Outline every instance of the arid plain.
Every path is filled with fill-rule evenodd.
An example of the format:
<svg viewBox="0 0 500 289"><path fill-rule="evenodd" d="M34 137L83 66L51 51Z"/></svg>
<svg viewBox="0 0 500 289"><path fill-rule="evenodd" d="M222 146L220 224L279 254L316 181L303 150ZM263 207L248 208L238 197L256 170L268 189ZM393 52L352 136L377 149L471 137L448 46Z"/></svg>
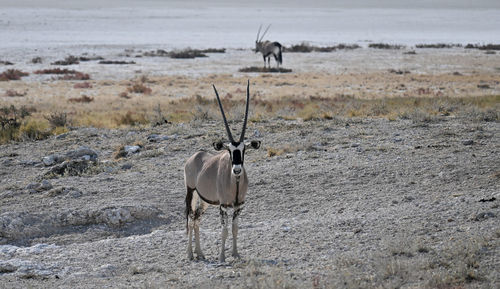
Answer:
<svg viewBox="0 0 500 289"><path fill-rule="evenodd" d="M0 74L12 68L30 74L17 80L0 81L0 105L4 122L0 151L0 287L11 288L125 287L144 288L355 288L497 288L500 283L499 251L500 229L498 224L500 189L500 60L498 52L464 48L340 49L326 53L284 53L284 67L293 70L288 73L241 73L239 68L262 66L261 56L248 49L228 50L193 59L162 57L157 47L108 47L102 50L76 46L69 50L10 55L11 65L0 65ZM226 137L211 85L217 85L234 131L239 131L244 110L245 83L250 80L251 102L247 138L262 140L262 149L247 152L245 164L250 180L247 202L240 221L239 247L242 259L218 263L220 228L218 209L209 209L202 222L201 232L206 261L187 261L184 210L183 163L198 149L212 151L211 142ZM80 60L78 64L52 65L55 61L67 59L71 54ZM116 64L98 64L105 59Z"/></svg>

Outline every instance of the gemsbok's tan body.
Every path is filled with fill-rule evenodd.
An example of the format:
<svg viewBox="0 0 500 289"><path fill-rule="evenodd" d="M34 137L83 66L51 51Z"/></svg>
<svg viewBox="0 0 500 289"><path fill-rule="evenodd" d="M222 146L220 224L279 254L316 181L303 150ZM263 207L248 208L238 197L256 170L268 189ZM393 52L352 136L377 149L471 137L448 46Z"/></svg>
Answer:
<svg viewBox="0 0 500 289"><path fill-rule="evenodd" d="M244 144L244 136L248 116L249 96L249 81L247 87L247 96L245 117L239 141L234 140L229 127L215 85L214 89L223 118L229 140L229 143L218 142L212 143L216 151L225 150L216 154L200 151L196 153L188 159L185 165L184 172L186 191L186 215L188 238L187 254L189 259L193 259L192 244L192 235L194 230L195 244L195 252L198 259L204 259L200 244L199 225L203 214L209 205L219 205L222 227L220 262L225 262L225 244L228 234L228 216L227 212L228 208L233 208L232 229L233 238L232 257L239 257L237 248L238 218L245 200L248 187L248 178L243 164L245 149L250 148L256 149L260 147L260 141L254 141Z"/></svg>

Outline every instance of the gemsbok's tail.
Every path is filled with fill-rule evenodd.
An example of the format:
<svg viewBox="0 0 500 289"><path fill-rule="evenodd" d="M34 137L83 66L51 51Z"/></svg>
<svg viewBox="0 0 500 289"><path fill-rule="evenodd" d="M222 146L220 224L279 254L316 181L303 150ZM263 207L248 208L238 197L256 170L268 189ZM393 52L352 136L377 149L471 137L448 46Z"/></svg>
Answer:
<svg viewBox="0 0 500 289"><path fill-rule="evenodd" d="M185 198L186 204L185 212L186 220L186 233L188 233L189 227L189 216L191 213L192 208L191 206L193 195L193 191L195 190L188 187L185 188L187 188L186 199Z"/></svg>

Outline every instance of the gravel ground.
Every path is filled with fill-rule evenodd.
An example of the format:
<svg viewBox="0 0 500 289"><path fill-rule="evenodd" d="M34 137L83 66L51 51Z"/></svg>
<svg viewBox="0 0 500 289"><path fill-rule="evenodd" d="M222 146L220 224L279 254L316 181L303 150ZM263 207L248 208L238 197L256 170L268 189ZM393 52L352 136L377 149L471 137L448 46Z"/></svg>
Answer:
<svg viewBox="0 0 500 289"><path fill-rule="evenodd" d="M183 124L166 124L157 128L118 130L80 128L43 141L15 143L0 146L0 288L92 288L99 287L130 288L192 288L221 286L235 288L319 288L358 287L411 288L433 287L444 288L497 288L500 284L499 246L500 242L499 210L500 198L500 124L496 122L476 122L463 118L444 117L431 120L339 119L316 121L284 120L276 119L249 124L247 137L262 140L262 149L248 151L245 164L250 181L246 204L240 219L239 248L242 260L228 258L226 263L218 264L220 232L218 209L212 208L207 211L201 224L201 239L206 261L187 261L184 209L183 164L198 149L211 150L211 142L223 136L224 129L221 121L195 121ZM114 155L122 145L140 145L140 150L117 159ZM93 150L82 160L67 152L81 151L81 145ZM61 155L67 162L50 164L48 156ZM92 161L94 151L98 159Z"/></svg>

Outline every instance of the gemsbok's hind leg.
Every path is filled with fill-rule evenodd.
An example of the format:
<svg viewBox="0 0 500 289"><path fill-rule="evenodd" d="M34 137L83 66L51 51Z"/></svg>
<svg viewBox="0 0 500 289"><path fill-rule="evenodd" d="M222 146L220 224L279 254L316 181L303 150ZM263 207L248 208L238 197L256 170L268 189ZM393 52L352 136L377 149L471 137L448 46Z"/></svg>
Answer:
<svg viewBox="0 0 500 289"><path fill-rule="evenodd" d="M220 211L222 228L221 243L221 250L219 258L219 262L221 263L225 262L225 242L227 238L228 234L228 227L227 229L228 218L227 209L220 206Z"/></svg>
<svg viewBox="0 0 500 289"><path fill-rule="evenodd" d="M197 256L197 259L202 260L206 259L205 258L202 252L200 243L200 239L199 228L201 220L201 217L209 205L203 201L200 201L200 203L196 209L194 213L194 225L195 245L195 252Z"/></svg>
<svg viewBox="0 0 500 289"><path fill-rule="evenodd" d="M239 206L235 208L233 213L232 228L233 241L232 250L232 256L235 258L240 258L240 256L237 249L237 244L238 224L238 217L242 210L242 207Z"/></svg>
<svg viewBox="0 0 500 289"><path fill-rule="evenodd" d="M192 236L194 224L193 205L193 197L196 198L193 194L194 189L187 187L186 204L186 211L187 225L186 223L187 229L188 238L187 249L187 255L189 260L193 260L192 243Z"/></svg>

